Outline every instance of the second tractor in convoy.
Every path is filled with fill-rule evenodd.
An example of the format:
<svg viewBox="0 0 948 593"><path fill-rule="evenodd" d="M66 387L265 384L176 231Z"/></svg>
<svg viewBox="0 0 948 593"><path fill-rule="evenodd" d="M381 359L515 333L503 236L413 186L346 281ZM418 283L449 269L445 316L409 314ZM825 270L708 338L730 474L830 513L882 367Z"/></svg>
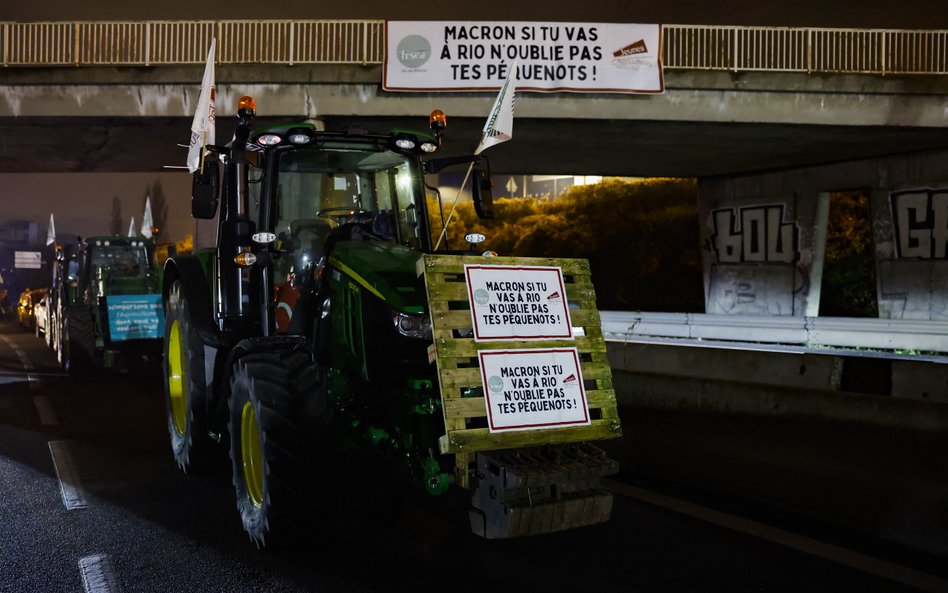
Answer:
<svg viewBox="0 0 948 593"><path fill-rule="evenodd" d="M152 245L150 240L139 237L109 236L94 236L81 239L77 244L68 244L58 251L53 267L52 285L48 302L50 322L47 331L62 366L71 374L82 374L94 368L122 369L137 358L146 357L157 358L161 353L162 318L159 274L152 261Z"/></svg>

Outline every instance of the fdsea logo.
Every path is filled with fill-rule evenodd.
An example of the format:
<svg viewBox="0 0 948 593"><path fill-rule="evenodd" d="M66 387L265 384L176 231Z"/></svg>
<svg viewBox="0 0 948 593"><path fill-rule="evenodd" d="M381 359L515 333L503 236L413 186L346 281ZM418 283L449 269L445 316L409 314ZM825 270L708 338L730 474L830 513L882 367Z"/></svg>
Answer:
<svg viewBox="0 0 948 593"><path fill-rule="evenodd" d="M428 61L431 55L431 47L430 43L425 37L418 35L410 35L403 38L398 44L396 50L396 56L400 63L407 68L414 69L421 67Z"/></svg>

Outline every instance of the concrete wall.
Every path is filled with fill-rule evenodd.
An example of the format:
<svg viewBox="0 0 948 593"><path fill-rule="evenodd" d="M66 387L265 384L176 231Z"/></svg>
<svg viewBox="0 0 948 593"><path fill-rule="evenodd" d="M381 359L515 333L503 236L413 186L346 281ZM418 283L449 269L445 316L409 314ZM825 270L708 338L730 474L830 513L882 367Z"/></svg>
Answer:
<svg viewBox="0 0 948 593"><path fill-rule="evenodd" d="M948 403L944 396L948 367L943 363L830 354L759 352L705 347L607 342L624 437L601 443L626 469L644 481L678 484L744 501L826 523L842 525L888 541L948 557L948 475L944 471L944 452L948 446ZM937 393L942 401L932 401L931 393Z"/></svg>
<svg viewBox="0 0 948 593"><path fill-rule="evenodd" d="M699 180L699 210L701 215L707 313L790 315L817 315L829 192L864 188L869 191L873 222L880 317L896 319L948 319L948 151L933 151L753 175L714 178Z"/></svg>

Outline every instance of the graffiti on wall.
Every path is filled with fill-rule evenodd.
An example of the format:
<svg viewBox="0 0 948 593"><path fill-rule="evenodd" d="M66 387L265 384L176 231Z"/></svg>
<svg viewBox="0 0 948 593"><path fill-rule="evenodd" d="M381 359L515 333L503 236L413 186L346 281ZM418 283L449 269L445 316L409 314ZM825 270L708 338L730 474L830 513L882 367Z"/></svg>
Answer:
<svg viewBox="0 0 948 593"><path fill-rule="evenodd" d="M877 265L879 317L893 319L948 320L948 188L919 188L888 193L888 212L877 212L876 225L892 229L884 234L888 240L879 244ZM890 220L885 214L891 214Z"/></svg>
<svg viewBox="0 0 948 593"><path fill-rule="evenodd" d="M777 316L794 314L794 295L805 282L796 266L783 264L748 265L718 264L712 267L709 300L706 309L708 313L717 314L765 315Z"/></svg>
<svg viewBox="0 0 948 593"><path fill-rule="evenodd" d="M711 232L709 239L709 250L712 254L706 312L718 314L770 315L788 315L801 314L803 303L797 296L806 291L807 277L799 268L799 228L797 222L785 220L786 206L781 204L766 204L713 210L710 214Z"/></svg>
<svg viewBox="0 0 948 593"><path fill-rule="evenodd" d="M794 221L784 221L784 205L766 205L712 210L713 233L711 237L713 250L718 263L794 263L798 258L799 229Z"/></svg>
<svg viewBox="0 0 948 593"><path fill-rule="evenodd" d="M948 189L922 189L890 193L890 199L896 242L896 257L902 259L914 259L937 260L948 259Z"/></svg>
<svg viewBox="0 0 948 593"><path fill-rule="evenodd" d="M948 320L948 261L896 260L880 261L880 276L879 309L881 318L898 319Z"/></svg>

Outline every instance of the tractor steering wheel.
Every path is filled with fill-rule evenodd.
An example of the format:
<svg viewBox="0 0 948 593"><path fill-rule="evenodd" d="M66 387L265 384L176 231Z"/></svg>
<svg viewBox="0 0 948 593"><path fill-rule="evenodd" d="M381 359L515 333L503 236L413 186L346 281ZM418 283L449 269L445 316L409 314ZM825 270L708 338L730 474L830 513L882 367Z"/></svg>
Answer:
<svg viewBox="0 0 948 593"><path fill-rule="evenodd" d="M354 217L366 213L366 211L360 208L340 207L331 207L318 210L315 216L322 218L332 218L345 216L350 217Z"/></svg>

